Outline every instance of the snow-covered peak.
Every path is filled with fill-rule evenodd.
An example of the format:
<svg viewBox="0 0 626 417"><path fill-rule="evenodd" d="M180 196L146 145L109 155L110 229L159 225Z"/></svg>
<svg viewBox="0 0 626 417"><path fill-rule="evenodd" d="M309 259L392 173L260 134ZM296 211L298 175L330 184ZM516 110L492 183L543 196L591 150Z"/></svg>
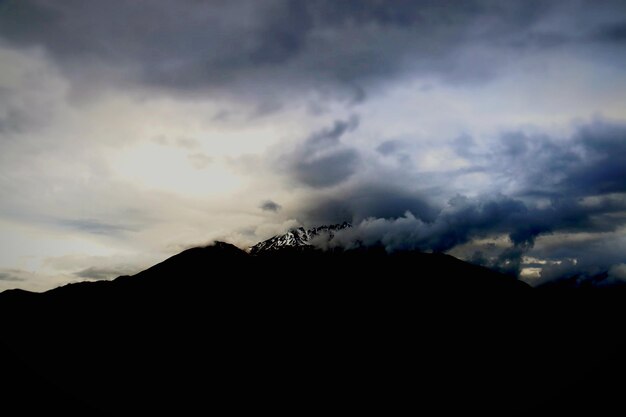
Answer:
<svg viewBox="0 0 626 417"><path fill-rule="evenodd" d="M329 241L333 237L335 232L339 230L351 227L350 223L345 222L340 224L321 226L305 229L302 227L295 228L282 235L277 235L271 238L261 242L255 245L250 248L250 253L254 255L263 252L274 251L290 247L311 247L310 241L315 237L323 234L327 234Z"/></svg>

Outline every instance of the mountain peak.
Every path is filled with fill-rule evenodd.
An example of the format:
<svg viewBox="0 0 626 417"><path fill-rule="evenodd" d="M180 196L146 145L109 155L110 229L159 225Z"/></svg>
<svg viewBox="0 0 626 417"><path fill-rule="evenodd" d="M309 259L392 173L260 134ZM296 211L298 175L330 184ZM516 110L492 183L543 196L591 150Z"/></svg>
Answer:
<svg viewBox="0 0 626 417"><path fill-rule="evenodd" d="M250 254L254 255L266 252L270 252L280 250L286 248L303 248L312 247L311 240L315 237L325 234L327 234L329 240L333 238L336 231L352 227L349 222L338 223L339 224L318 226L307 229L303 227L292 228L283 235L277 235L264 241L258 243L250 248Z"/></svg>

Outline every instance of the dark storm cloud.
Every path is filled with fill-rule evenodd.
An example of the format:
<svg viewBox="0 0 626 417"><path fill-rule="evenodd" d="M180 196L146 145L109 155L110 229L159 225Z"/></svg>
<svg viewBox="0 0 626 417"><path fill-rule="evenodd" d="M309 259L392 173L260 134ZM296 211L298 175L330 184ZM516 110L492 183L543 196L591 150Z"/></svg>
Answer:
<svg viewBox="0 0 626 417"><path fill-rule="evenodd" d="M485 79L494 75L498 65L506 61L507 54L503 49L518 49L527 45L550 47L555 45L554 39L566 39L580 32L578 21L552 25L549 34L535 28L546 17L567 13L581 19L597 42L615 43L623 41L623 25L615 21L614 16L624 12L623 2L606 2L604 14L595 13L595 20L584 19L588 6L598 10L596 3L580 2L569 4L535 0L498 2L490 0L447 1L340 1L320 0L302 1L280 0L259 2L250 0L200 2L155 0L147 3L125 0L106 2L91 0L76 1L10 0L0 4L0 37L17 45L42 46L76 82L102 83L124 81L183 90L194 90L200 87L233 89L233 83L243 81L240 91L250 93L257 89L283 87L325 89L324 85L341 86L359 96L363 94L362 87L372 81L390 79L406 71L418 72L460 82ZM475 48L493 50L485 56L472 52Z"/></svg>
<svg viewBox="0 0 626 417"><path fill-rule="evenodd" d="M595 40L602 42L609 42L613 43L626 44L626 20L615 24L608 25L598 30L594 35Z"/></svg>
<svg viewBox="0 0 626 417"><path fill-rule="evenodd" d="M283 207L279 204L271 200L267 200L263 202L262 202L260 206L260 208L264 211L277 212L281 210L282 208Z"/></svg>
<svg viewBox="0 0 626 417"><path fill-rule="evenodd" d="M582 129L575 139L575 145L581 149L582 155L580 163L573 166L561 185L570 193L591 194L602 194L626 191L626 126L596 124Z"/></svg>
<svg viewBox="0 0 626 417"><path fill-rule="evenodd" d="M358 118L354 117L347 120L336 120L333 127L321 130L312 134L303 142L290 152L280 156L279 167L295 180L305 185L315 188L321 188L330 187L342 183L356 172L360 159L358 151L341 143L340 138L347 133L354 131L358 126L359 122Z"/></svg>
<svg viewBox="0 0 626 417"><path fill-rule="evenodd" d="M437 209L432 205L424 194L413 190L406 190L394 185L381 183L377 184L358 185L347 189L343 189L326 196L315 196L303 202L302 216L307 223L312 225L341 223L345 221L357 223L369 217L380 218L396 218L402 216L407 210L425 221L433 221L437 215Z"/></svg>
<svg viewBox="0 0 626 417"><path fill-rule="evenodd" d="M316 197L315 201L305 202L304 218L311 223L332 223L349 220L356 226L339 234L334 244L348 246L356 244L383 245L389 250L412 249L446 251L475 239L501 235L509 236L512 246L490 261L488 265L512 273L519 272L523 256L534 248L537 237L558 233L613 233L626 224L626 125L597 122L582 127L570 138L564 140L542 135L529 136L521 132L506 133L486 152L477 148L471 137L466 136L454 142L460 155L470 158L477 166L443 175L455 176L478 171L487 172L503 184L513 186L510 195L494 194L471 197L457 195L442 206L434 204L430 193L381 185L363 185L328 195ZM581 248L563 241L560 258L572 259L581 256ZM594 257L605 260L601 264L607 268L626 259L613 250L611 257ZM589 265L580 261L578 268ZM394 151L395 144L388 146Z"/></svg>
<svg viewBox="0 0 626 417"><path fill-rule="evenodd" d="M526 222L536 216L520 201L503 196L472 198L457 196L450 200L442 210L435 214L429 213L432 218L426 219L420 214L416 215L404 205L399 205L396 209L396 216L372 216L364 220L358 228L345 232L352 235L348 241L356 240L367 243L376 243L382 237L382 243L390 250L413 249L441 251L448 250L459 244L465 243L474 237L481 237L496 233L511 232L515 244L521 245L528 244L538 232L546 227L538 225L529 226Z"/></svg>
<svg viewBox="0 0 626 417"><path fill-rule="evenodd" d="M359 160L357 151L353 149L343 149L330 154L316 157L303 159L295 163L294 168L295 178L303 183L313 187L326 187L335 185L340 183L349 177L356 171L358 160Z"/></svg>
<svg viewBox="0 0 626 417"><path fill-rule="evenodd" d="M474 152L468 147L460 147L459 155L469 157L479 168L496 173L516 185L518 195L535 196L544 196L554 198L580 198L592 195L626 192L626 125L597 122L580 128L573 137L566 140L560 140L543 135L528 135L521 132L504 134L490 152L481 155L478 151Z"/></svg>
<svg viewBox="0 0 626 417"><path fill-rule="evenodd" d="M413 249L428 251L448 251L456 246L470 242L474 239L507 234L512 243L512 247L507 248L494 260L490 260L489 266L513 273L518 274L522 258L533 247L538 236L559 232L611 232L626 224L626 220L618 221L602 221L612 214L626 212L626 202L611 209L605 207L590 209L576 202L565 204L554 203L544 208L539 208L510 197L500 195L472 198L458 196L450 200L446 206L430 221L414 215L409 209L403 216L393 217L369 217L356 224L354 228L338 234L333 244L350 247L354 245L382 245L390 251ZM579 252L573 246L564 251L571 258ZM343 217L349 219L351 213L345 212ZM563 247L567 248L567 242L563 241Z"/></svg>

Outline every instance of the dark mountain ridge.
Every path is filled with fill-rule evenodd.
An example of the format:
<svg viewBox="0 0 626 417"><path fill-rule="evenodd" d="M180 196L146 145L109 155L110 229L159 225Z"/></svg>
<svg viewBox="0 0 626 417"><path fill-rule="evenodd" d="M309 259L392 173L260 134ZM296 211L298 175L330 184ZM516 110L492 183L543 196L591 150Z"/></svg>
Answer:
<svg viewBox="0 0 626 417"><path fill-rule="evenodd" d="M278 413L368 410L383 413L438 408L442 413L479 411L483 414L522 415L529 410L562 407L550 398L583 388L587 395L598 386L585 383L592 377L608 381L609 373L593 373L608 362L619 371L623 334L612 330L617 317L624 317L625 309L619 295L565 294L538 291L512 278L446 255L414 252L387 253L381 248L364 248L348 251L302 251L292 246L251 255L229 244L217 243L209 247L189 249L138 274L105 281L71 284L39 294L13 290L0 294L0 313L4 319L0 342L13 367L5 367L6 397L15 400L34 394L47 399L45 410L114 415L164 411L186 414L228 408L234 413L264 410ZM37 402L19 401L24 409L37 406ZM577 404L579 410L590 404Z"/></svg>

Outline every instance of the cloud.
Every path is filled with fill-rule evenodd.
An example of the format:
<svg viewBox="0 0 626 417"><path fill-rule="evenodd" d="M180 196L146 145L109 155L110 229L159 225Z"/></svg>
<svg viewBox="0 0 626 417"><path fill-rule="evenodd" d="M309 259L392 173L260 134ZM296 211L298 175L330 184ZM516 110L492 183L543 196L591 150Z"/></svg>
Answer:
<svg viewBox="0 0 626 417"><path fill-rule="evenodd" d="M553 205L542 208L527 205L522 201L503 196L483 196L476 198L457 196L449 201L436 216L434 220L426 221L415 216L409 211L398 217L368 217L355 224L353 228L338 233L330 245L350 248L359 245L371 246L382 245L387 251L414 250L444 252L476 240L503 235L508 236L510 245L500 249L495 256L485 259L477 248L470 260L516 275L521 271L524 255L533 250L537 238L555 233L588 233L594 230L614 233L621 225L626 225L626 221L614 222L609 226L602 222L596 223L593 218L596 212L580 206L565 206ZM582 248L568 244L567 239L562 239L560 249L563 253L553 259L560 259L580 256ZM602 266L607 267L617 259L623 259L623 253L615 253L616 257L610 257L604 262L596 256L593 265L597 268ZM548 253L540 251L533 251L534 256L546 257ZM571 266L581 270L587 263L578 262ZM558 263L560 272L564 273L564 264ZM547 266L546 276L552 274ZM626 204L620 209L626 213Z"/></svg>
<svg viewBox="0 0 626 417"><path fill-rule="evenodd" d="M610 268L609 273L609 277L622 281L626 281L626 263L619 263L621 264L614 265Z"/></svg>
<svg viewBox="0 0 626 417"><path fill-rule="evenodd" d="M213 159L209 156L203 153L196 153L188 155L188 158L194 167L194 168L199 169L203 169L213 162Z"/></svg>
<svg viewBox="0 0 626 417"><path fill-rule="evenodd" d="M133 226L133 225L118 223L114 224L112 223L108 223L95 219L64 219L57 222L64 227L78 230L82 232L99 235L118 235L124 233L137 231L139 226Z"/></svg>
<svg viewBox="0 0 626 417"><path fill-rule="evenodd" d="M199 141L195 139L186 137L181 137L176 140L176 145L179 147L187 149L195 149L199 147L200 145Z"/></svg>
<svg viewBox="0 0 626 417"><path fill-rule="evenodd" d="M392 249L412 247L428 250L461 251L468 257L510 272L532 266L523 259L540 258L543 277L622 264L624 256L600 242L610 236L616 247L625 247L614 234L623 228L626 196L624 93L614 86L624 84L626 63L622 49L626 7L623 1L577 2L471 0L467 1L281 0L185 1L79 1L7 0L0 7L0 191L0 225L22 239L20 251L0 255L1 264L15 266L43 239L36 256L43 257L47 251L72 253L86 241L92 254L114 247L132 253L172 254L177 248L219 237L231 237L244 246L288 224L314 225L352 221L356 240L381 243ZM109 264L91 262L65 269L65 279L76 279L76 273L99 276ZM285 206L260 205L268 195ZM586 234L592 237L583 246L577 239ZM31 237L20 228L35 228ZM581 124L594 114L596 122Z"/></svg>
<svg viewBox="0 0 626 417"><path fill-rule="evenodd" d="M342 187L333 192L316 195L303 203L302 217L310 222L334 223L346 220L353 222L354 228L338 233L332 245L348 247L355 245L382 245L388 250L417 249L427 251L449 251L459 246L492 237L507 236L509 243L485 259L478 245L471 256L473 260L516 275L524 266L524 256L530 253L539 258L552 260L543 266L545 278L560 273L589 270L591 266L605 270L626 259L620 251L602 249L604 255L584 256L585 248L569 237L584 234L607 235L626 227L626 179L625 163L626 125L596 121L579 127L568 139L557 138L542 134L528 135L522 132L505 133L486 147L480 147L469 137L454 142L458 154L474 165L462 170L448 170L438 175L452 182L476 170L487 173L495 180L493 185L508 193L492 190L474 197L457 194L441 206L431 193L407 186L398 188L399 181L391 179L394 187L385 186L381 170L377 170L380 183L368 182ZM564 235L559 244L559 253L552 253L544 247L535 247L537 240L550 235ZM395 151L399 142L385 142L383 155Z"/></svg>
<svg viewBox="0 0 626 417"><path fill-rule="evenodd" d="M62 277L36 273L36 271L26 270L18 268L0 268L0 292L6 290L18 288L33 291L40 291L49 289L50 285L58 285L61 283L67 283L70 279L65 276Z"/></svg>
<svg viewBox="0 0 626 417"><path fill-rule="evenodd" d="M469 148L460 148L459 154L465 157L478 168L490 172L496 172L505 181L509 191L520 195L552 197L565 196L575 198L601 194L626 192L626 184L623 180L626 176L626 167L622 156L626 151L626 125L597 121L580 127L572 137L565 140L540 134L530 135L523 132L510 132L502 135L492 148L482 155L477 151L471 155Z"/></svg>
<svg viewBox="0 0 626 417"><path fill-rule="evenodd" d="M283 207L279 204L271 200L267 200L263 202L262 202L260 206L260 208L264 211L277 212L281 210L282 208Z"/></svg>
<svg viewBox="0 0 626 417"><path fill-rule="evenodd" d="M345 221L357 223L369 217L380 218L394 218L402 216L408 211L424 221L433 221L439 211L431 204L426 196L417 191L403 188L393 185L381 183L366 183L353 186L342 187L332 192L324 194L316 194L302 199L299 211L301 217L307 225L332 224L341 223Z"/></svg>
<svg viewBox="0 0 626 417"><path fill-rule="evenodd" d="M175 139L167 137L166 135L161 134L154 136L151 140L156 144L164 146L173 146L178 147L184 149L191 150L199 148L201 144L198 140L188 137L179 137Z"/></svg>
<svg viewBox="0 0 626 417"><path fill-rule="evenodd" d="M395 139L393 140L388 140L381 143L376 149L379 153L385 156L391 155L396 153L406 147L406 143L401 140Z"/></svg>
<svg viewBox="0 0 626 417"><path fill-rule="evenodd" d="M2 269L0 272L0 281L12 281L16 282L23 281L32 273L18 269Z"/></svg>
<svg viewBox="0 0 626 417"><path fill-rule="evenodd" d="M515 245L523 245L532 244L535 234L529 231L529 228L538 234L539 229L530 228L523 221L535 217L522 202L502 196L477 198L473 199L462 196L458 196L451 199L432 221L426 221L407 211L402 216L389 218L371 217L365 218L353 228L342 233L335 243L349 246L355 242L369 246L381 244L389 251L412 249L440 251L446 251L473 238L509 232Z"/></svg>
<svg viewBox="0 0 626 417"><path fill-rule="evenodd" d="M75 279L78 278L92 280L100 280L111 279L125 275L132 275L140 271L149 265L152 262L137 256L120 255L102 256L97 256L81 254L71 254L55 257L46 258L43 262L43 266L57 273L69 275Z"/></svg>
<svg viewBox="0 0 626 417"><path fill-rule="evenodd" d="M559 15L584 16L587 9L596 4L585 1L564 5L546 1L512 1L496 4L488 0L450 1L399 1L383 4L374 0L337 2L326 0L299 2L284 0L260 2L250 0L206 2L172 2L156 0L144 5L128 0L117 1L112 5L93 0L55 3L33 0L5 1L0 13L0 36L14 45L43 47L75 82L91 88L98 82L118 82L191 92L201 89L223 90L245 95L276 90L276 85L289 86L288 90L316 89L329 92L340 90L358 98L365 86L410 72L436 76L456 82L475 82L493 77L509 55L522 48L560 46L544 39L571 39L583 28L596 42L615 43L622 38L622 22L614 22L613 16L625 10L620 2L606 2L602 12L587 20L557 19Z"/></svg>
<svg viewBox="0 0 626 417"><path fill-rule="evenodd" d="M356 172L360 159L358 151L352 147L348 147L340 143L340 137L355 130L359 124L359 120L355 115L347 120L335 120L333 127L314 132L293 150L280 156L277 166L288 174L292 178L302 184L315 188L322 188L335 186L345 181Z"/></svg>
<svg viewBox="0 0 626 417"><path fill-rule="evenodd" d="M343 149L330 154L311 158L306 158L295 163L294 168L295 178L305 184L314 187L327 187L339 184L351 176L356 170L359 159L357 151L353 149Z"/></svg>
<svg viewBox="0 0 626 417"><path fill-rule="evenodd" d="M77 277L92 280L103 280L112 279L120 276L127 275L131 275L136 273L140 271L136 267L128 265L122 265L124 266L110 267L89 267L73 274Z"/></svg>
<svg viewBox="0 0 626 417"><path fill-rule="evenodd" d="M600 42L608 42L613 43L622 44L626 43L626 21L622 21L614 24L609 24L597 30L594 35L594 39Z"/></svg>
<svg viewBox="0 0 626 417"><path fill-rule="evenodd" d="M19 133L31 126L33 122L31 114L28 110L17 108L12 108L11 107L4 109L3 116L0 116L0 134L15 133Z"/></svg>
<svg viewBox="0 0 626 417"><path fill-rule="evenodd" d="M624 224L612 231L602 232L582 232L575 234L558 232L537 240L536 246L531 253L543 259L546 263L542 268L541 279L539 283L576 275L587 278L606 273L614 266L625 262L624 254L626 250L626 239L624 235Z"/></svg>

